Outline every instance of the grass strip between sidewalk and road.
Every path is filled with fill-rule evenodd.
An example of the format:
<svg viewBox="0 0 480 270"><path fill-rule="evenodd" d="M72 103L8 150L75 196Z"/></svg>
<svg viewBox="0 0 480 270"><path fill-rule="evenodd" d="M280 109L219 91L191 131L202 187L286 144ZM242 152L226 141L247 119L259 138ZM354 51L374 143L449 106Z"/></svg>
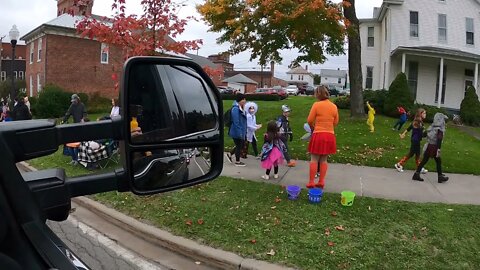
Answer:
<svg viewBox="0 0 480 270"><path fill-rule="evenodd" d="M320 205L310 204L307 199L307 191L303 189L299 201L288 201L284 188L275 185L221 177L207 184L160 195L141 197L126 193L113 192L94 195L95 199L128 215L178 235L197 240L202 243L253 258L308 269L473 269L480 264L478 253L480 249L480 219L476 218L480 212L480 206L436 204L424 204L357 197L352 207L340 206L340 194L325 194Z"/></svg>

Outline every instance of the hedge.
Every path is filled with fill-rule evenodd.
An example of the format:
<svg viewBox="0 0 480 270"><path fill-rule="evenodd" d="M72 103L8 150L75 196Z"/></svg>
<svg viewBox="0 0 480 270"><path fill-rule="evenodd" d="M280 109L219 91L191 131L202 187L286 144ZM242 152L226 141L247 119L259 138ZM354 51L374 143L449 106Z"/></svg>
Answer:
<svg viewBox="0 0 480 270"><path fill-rule="evenodd" d="M451 121L453 116L449 114L445 109L423 104L417 103L411 108L409 117L412 121L418 108L422 108L426 110L427 114L426 118L423 122L431 123L433 122L433 118L436 113L440 112L448 116Z"/></svg>
<svg viewBox="0 0 480 270"><path fill-rule="evenodd" d="M460 116L463 123L474 126L480 126L480 102L477 95L474 87L470 86L467 90L464 98L461 103L460 110Z"/></svg>

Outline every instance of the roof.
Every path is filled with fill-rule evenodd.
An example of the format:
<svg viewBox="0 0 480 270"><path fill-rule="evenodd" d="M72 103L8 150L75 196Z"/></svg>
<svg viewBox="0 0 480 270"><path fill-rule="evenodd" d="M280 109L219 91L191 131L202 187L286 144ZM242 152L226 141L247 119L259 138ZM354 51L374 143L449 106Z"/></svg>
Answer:
<svg viewBox="0 0 480 270"><path fill-rule="evenodd" d="M202 67L208 66L212 68L217 68L217 65L208 59L208 58L201 56L198 55L187 53L184 54L189 57L196 63Z"/></svg>
<svg viewBox="0 0 480 270"><path fill-rule="evenodd" d="M346 70L326 69L321 69L320 74L320 76L325 77L346 78L347 72Z"/></svg>
<svg viewBox="0 0 480 270"><path fill-rule="evenodd" d="M231 77L225 79L221 82L225 82L230 83L228 82L235 83L254 84L257 84L257 82L249 78L242 74L238 74Z"/></svg>
<svg viewBox="0 0 480 270"><path fill-rule="evenodd" d="M480 60L480 55L462 51L454 49L438 47L429 46L407 47L400 46L391 52L391 56L395 55L396 53L405 52L415 52L427 55L434 55L436 56L441 55L453 57L457 58L461 58L472 61L475 60Z"/></svg>
<svg viewBox="0 0 480 270"><path fill-rule="evenodd" d="M311 74L311 73L307 71L307 70L300 66L295 68L294 68L288 71L287 74Z"/></svg>
<svg viewBox="0 0 480 270"><path fill-rule="evenodd" d="M36 34L41 33L41 30L45 28L50 28L61 29L68 32L76 32L76 23L81 20L85 18L85 16L73 16L67 13L65 13L47 22L42 24L26 34L19 39L26 41ZM90 16L95 20L102 21L107 23L111 20L103 16L95 15Z"/></svg>

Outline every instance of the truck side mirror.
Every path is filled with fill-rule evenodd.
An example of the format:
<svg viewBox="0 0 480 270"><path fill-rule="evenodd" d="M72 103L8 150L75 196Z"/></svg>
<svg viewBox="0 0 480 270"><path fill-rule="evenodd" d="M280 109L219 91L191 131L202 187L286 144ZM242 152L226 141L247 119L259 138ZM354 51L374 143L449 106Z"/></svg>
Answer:
<svg viewBox="0 0 480 270"><path fill-rule="evenodd" d="M125 150L124 164L129 178L131 190L137 194L150 194L172 190L197 184L211 180L220 174L223 164L223 143L222 102L218 91L213 83L201 67L189 60L179 58L157 57L135 57L128 60L125 65L122 85L123 89L121 98L123 125L123 131L126 136L122 143Z"/></svg>

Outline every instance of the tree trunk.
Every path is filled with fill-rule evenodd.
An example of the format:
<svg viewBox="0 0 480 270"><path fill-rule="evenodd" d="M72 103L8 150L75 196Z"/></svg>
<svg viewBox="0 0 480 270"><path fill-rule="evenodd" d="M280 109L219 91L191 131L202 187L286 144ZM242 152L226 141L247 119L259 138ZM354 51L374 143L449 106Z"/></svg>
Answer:
<svg viewBox="0 0 480 270"><path fill-rule="evenodd" d="M364 117L365 113L364 108L362 82L363 82L361 66L361 44L359 30L359 21L356 15L355 8L355 0L345 0L351 4L349 7L344 7L344 17L350 21L350 26L348 30L348 59L349 65L350 89L351 117Z"/></svg>

